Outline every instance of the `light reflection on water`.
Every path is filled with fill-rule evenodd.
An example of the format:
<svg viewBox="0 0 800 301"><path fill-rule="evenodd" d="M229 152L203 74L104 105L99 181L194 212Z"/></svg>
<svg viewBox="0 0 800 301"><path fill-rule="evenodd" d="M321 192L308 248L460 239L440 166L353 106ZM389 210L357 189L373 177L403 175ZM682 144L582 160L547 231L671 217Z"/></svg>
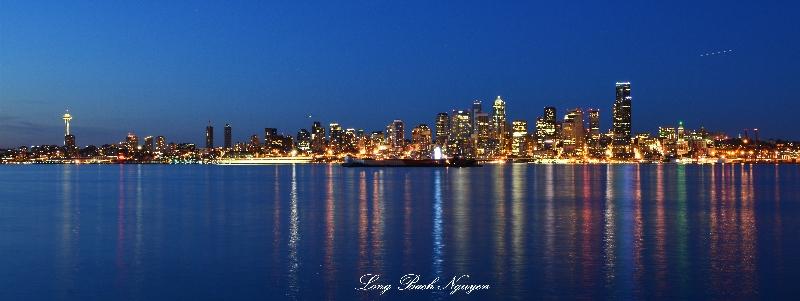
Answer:
<svg viewBox="0 0 800 301"><path fill-rule="evenodd" d="M385 282L395 283L403 273L421 274L423 283L439 276L444 284L453 275L470 274L472 283L490 283L493 289L466 297L473 299L587 298L594 296L621 299L726 299L786 297L799 291L789 280L800 277L799 247L800 167L794 166L748 165L687 166L681 165L510 165L465 169L346 169L331 165L294 165L243 167L193 166L42 166L1 168L0 229L4 234L0 242L7 255L0 257L0 281L7 290L0 293L0 299L233 299L246 298L325 299L374 299L378 293L355 291L361 274L380 274ZM450 299L446 293L389 291L383 298Z"/></svg>

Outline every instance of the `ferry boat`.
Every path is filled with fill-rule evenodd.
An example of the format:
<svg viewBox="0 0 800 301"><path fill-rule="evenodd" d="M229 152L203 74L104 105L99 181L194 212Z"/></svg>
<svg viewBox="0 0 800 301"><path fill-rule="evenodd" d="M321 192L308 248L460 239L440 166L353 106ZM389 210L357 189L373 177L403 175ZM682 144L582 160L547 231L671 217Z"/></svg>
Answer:
<svg viewBox="0 0 800 301"><path fill-rule="evenodd" d="M215 162L215 164L220 165L260 165L283 164L294 164L311 163L313 157L301 156L296 156L292 157L289 156L285 157L271 157L249 158L229 158L221 159Z"/></svg>

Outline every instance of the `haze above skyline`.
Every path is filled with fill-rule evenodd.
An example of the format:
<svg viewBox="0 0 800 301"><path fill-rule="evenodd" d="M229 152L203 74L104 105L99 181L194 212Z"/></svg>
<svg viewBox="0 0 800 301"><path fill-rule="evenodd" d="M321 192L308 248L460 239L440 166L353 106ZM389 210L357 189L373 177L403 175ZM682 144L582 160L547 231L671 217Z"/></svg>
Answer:
<svg viewBox="0 0 800 301"><path fill-rule="evenodd" d="M674 125L681 119L688 128L704 127L734 135L746 128L759 128L762 138L800 139L794 118L800 106L798 99L800 60L800 26L794 15L800 4L777 2L732 3L723 1L669 2L648 1L518 3L410 1L396 4L382 1L283 3L266 2L212 3L208 1L121 3L80 1L52 2L1 1L0 6L0 147L63 143L63 110L71 109L73 130L79 145L111 143L123 140L128 131L143 136L165 135L169 141L201 143L208 120L220 129L231 122L237 142L270 126L292 135L300 128L309 128L313 119L371 131L381 130L394 119L404 119L409 129L420 122L432 125L436 113L468 108L474 99L482 100L487 111L498 94L506 100L509 119L526 119L531 127L544 106L557 106L560 120L568 107L600 108L603 131L609 128L615 81L632 82L633 132L655 132L659 125Z"/></svg>

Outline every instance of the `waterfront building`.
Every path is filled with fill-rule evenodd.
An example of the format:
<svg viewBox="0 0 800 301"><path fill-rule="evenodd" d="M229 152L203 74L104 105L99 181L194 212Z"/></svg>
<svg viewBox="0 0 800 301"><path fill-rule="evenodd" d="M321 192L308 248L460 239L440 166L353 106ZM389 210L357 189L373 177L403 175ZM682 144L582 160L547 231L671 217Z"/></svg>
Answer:
<svg viewBox="0 0 800 301"><path fill-rule="evenodd" d="M472 127L473 131L477 131L477 120L478 114L482 113L482 101L477 99L473 101L472 106L470 110L470 116L472 124Z"/></svg>
<svg viewBox="0 0 800 301"><path fill-rule="evenodd" d="M473 157L471 138L472 128L468 111L458 110L453 110L450 123L451 125L450 132L450 136L448 139L448 146L447 151L450 156L458 156L466 158Z"/></svg>
<svg viewBox="0 0 800 301"><path fill-rule="evenodd" d="M324 154L326 145L325 136L325 131L320 122L316 121L312 123L311 134L311 149L312 153L317 154Z"/></svg>
<svg viewBox="0 0 800 301"><path fill-rule="evenodd" d="M205 148L208 149L213 149L214 147L214 138L213 125L212 127L210 120L206 128L205 135Z"/></svg>
<svg viewBox="0 0 800 301"><path fill-rule="evenodd" d="M155 150L154 147L154 137L152 136L147 136L144 138L144 142L143 149L147 152L152 152Z"/></svg>
<svg viewBox="0 0 800 301"><path fill-rule="evenodd" d="M507 131L507 127L506 106L505 101L500 97L502 96L497 96L494 102L493 108L492 125L493 132L492 138L499 140L499 144L502 145Z"/></svg>
<svg viewBox="0 0 800 301"><path fill-rule="evenodd" d="M311 134L308 130L304 129L300 129L297 133L296 138L296 147L298 152L306 154L311 152L311 143L312 139Z"/></svg>
<svg viewBox="0 0 800 301"><path fill-rule="evenodd" d="M166 153L167 151L167 149L166 140L164 136L157 136L155 140L155 150L158 152L162 153Z"/></svg>
<svg viewBox="0 0 800 301"><path fill-rule="evenodd" d="M435 122L435 144L441 148L446 151L447 144L450 133L450 124L449 115L446 113L442 112L437 114Z"/></svg>
<svg viewBox="0 0 800 301"><path fill-rule="evenodd" d="M628 159L632 158L632 151L630 147L631 140L632 118L632 113L631 104L632 100L631 93L631 84L628 82L616 82L616 96L613 108L613 119L612 130L613 134L612 151L614 159Z"/></svg>
<svg viewBox="0 0 800 301"><path fill-rule="evenodd" d="M129 132L126 138L126 146L129 151L135 151L138 149L139 145L139 139L137 135L132 132Z"/></svg>
<svg viewBox="0 0 800 301"><path fill-rule="evenodd" d="M387 126L387 135L389 147L393 150L392 151L398 154L402 153L404 146L405 142L404 129L404 122L401 120L395 120Z"/></svg>
<svg viewBox="0 0 800 301"><path fill-rule="evenodd" d="M329 124L329 133L328 154L339 154L342 150L344 132L339 124L335 122Z"/></svg>
<svg viewBox="0 0 800 301"><path fill-rule="evenodd" d="M527 121L523 120L516 120L512 122L512 145L511 152L513 156L518 157L522 157L526 155L527 151L527 142L528 136Z"/></svg>
<svg viewBox="0 0 800 301"><path fill-rule="evenodd" d="M484 159L493 154L489 146L489 142L491 135L491 121L488 114L483 112L480 112L475 114L474 131L473 137L476 155L476 157Z"/></svg>
<svg viewBox="0 0 800 301"><path fill-rule="evenodd" d="M232 146L232 128L230 124L225 124L224 131L224 148L229 150Z"/></svg>
<svg viewBox="0 0 800 301"><path fill-rule="evenodd" d="M430 128L427 124L420 124L413 128L411 133L412 137L412 142L413 150L416 154L415 156L419 158L429 158L432 150L432 132Z"/></svg>
<svg viewBox="0 0 800 301"><path fill-rule="evenodd" d="M583 118L583 112L579 107L568 111L564 118L562 125L562 139L564 151L568 156L580 156L583 152L585 132L583 126L584 121Z"/></svg>

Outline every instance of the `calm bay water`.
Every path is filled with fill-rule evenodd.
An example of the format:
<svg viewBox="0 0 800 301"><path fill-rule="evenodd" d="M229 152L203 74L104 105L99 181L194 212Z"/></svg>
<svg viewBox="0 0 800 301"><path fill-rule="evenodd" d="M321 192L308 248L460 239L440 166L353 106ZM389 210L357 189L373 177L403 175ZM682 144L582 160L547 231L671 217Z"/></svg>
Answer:
<svg viewBox="0 0 800 301"><path fill-rule="evenodd" d="M0 300L59 299L145 300L320 299L530 299L534 298L693 299L787 299L800 294L800 204L800 166L742 165L693 166L671 165L512 165L457 169L347 169L332 165L259 166L69 165L0 166ZM426 284L439 275L442 286L454 276L471 275L464 283L489 284L491 289L451 295L446 291L365 291L356 290L363 274L380 274L381 282L396 285L402 274L417 273Z"/></svg>

